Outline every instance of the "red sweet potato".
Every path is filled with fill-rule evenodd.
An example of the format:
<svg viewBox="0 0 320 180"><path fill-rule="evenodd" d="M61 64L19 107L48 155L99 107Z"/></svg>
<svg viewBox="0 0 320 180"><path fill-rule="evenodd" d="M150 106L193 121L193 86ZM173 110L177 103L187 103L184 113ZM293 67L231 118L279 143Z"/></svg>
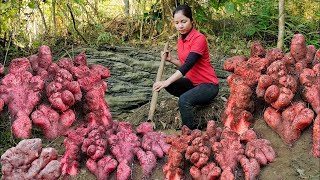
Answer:
<svg viewBox="0 0 320 180"><path fill-rule="evenodd" d="M77 66L83 66L87 65L87 58L85 53L83 52L82 52L76 56L74 60L74 65Z"/></svg>
<svg viewBox="0 0 320 180"><path fill-rule="evenodd" d="M305 38L303 34L295 34L292 39L290 48L290 52L292 56L293 56L296 61L296 62L301 61L305 58L307 51L307 49L305 43Z"/></svg>
<svg viewBox="0 0 320 180"><path fill-rule="evenodd" d="M310 125L314 116L314 114L312 110L308 108L306 108L306 106L304 102L297 102L292 105L288 107L281 113L270 107L268 107L264 113L264 118L268 125L279 134L283 141L287 144L291 144L295 142L298 138L303 130L308 126Z"/></svg>
<svg viewBox="0 0 320 180"><path fill-rule="evenodd" d="M196 180L213 180L218 179L221 173L221 169L213 162L211 162L207 164L207 165L200 169L194 166L193 165L190 169L190 175Z"/></svg>
<svg viewBox="0 0 320 180"><path fill-rule="evenodd" d="M246 142L244 143L250 142L258 138L257 137L257 136L254 130L252 129L250 129L246 131L242 134L241 134L240 138L241 142Z"/></svg>
<svg viewBox="0 0 320 180"><path fill-rule="evenodd" d="M252 116L251 111L252 113L254 104L253 102L253 93L251 89L243 80L240 76L233 74L227 78L228 84L231 90L231 93L227 102L226 107L222 116L222 118L224 122L224 126L232 129L237 131L239 133L245 132L249 127L252 121Z"/></svg>
<svg viewBox="0 0 320 180"><path fill-rule="evenodd" d="M164 175L167 180L171 180L182 179L183 175L184 159L182 152L179 152L179 150L177 148L173 147L169 149L169 159L167 163L163 166L163 171Z"/></svg>
<svg viewBox="0 0 320 180"><path fill-rule="evenodd" d="M205 164L206 165L209 159L211 153L210 152L210 148L207 146L206 145L203 138L199 137L198 137L194 139L191 144L186 150L185 158L189 160L190 160L191 163L198 168L202 168Z"/></svg>
<svg viewBox="0 0 320 180"><path fill-rule="evenodd" d="M58 154L56 150L50 147L42 149L41 139L36 139L26 139L19 142L17 146L9 149L2 155L0 160L2 167L2 178L5 179L50 179L54 180L59 178L61 174L60 168L60 164L58 160Z"/></svg>
<svg viewBox="0 0 320 180"><path fill-rule="evenodd" d="M265 93L267 88L273 84L273 78L272 80L271 76L263 74L259 77L258 84L256 90L257 97L264 97Z"/></svg>
<svg viewBox="0 0 320 180"><path fill-rule="evenodd" d="M242 146L240 143L240 138L236 140L234 139L229 138L225 139L225 138L220 141L221 142L216 142L212 145L212 149L215 154L215 157L214 157L217 163L218 163L222 170L224 170L228 167L230 167L232 171L236 169L237 164L244 153L244 149L243 151Z"/></svg>
<svg viewBox="0 0 320 180"><path fill-rule="evenodd" d="M105 135L105 128L102 126L98 126L100 127L95 127L89 132L87 136L83 141L81 148L82 152L86 153L90 158L91 159L96 161L104 156L105 151L106 153L107 147L107 143Z"/></svg>
<svg viewBox="0 0 320 180"><path fill-rule="evenodd" d="M260 165L264 166L269 162L273 162L276 156L275 152L271 146L271 144L268 140L264 139L256 139L247 143L245 152L246 156L250 158L254 158L258 161Z"/></svg>
<svg viewBox="0 0 320 180"><path fill-rule="evenodd" d="M232 171L234 171L229 167L228 167L224 169L221 174L220 180L234 180L235 178L235 177Z"/></svg>
<svg viewBox="0 0 320 180"><path fill-rule="evenodd" d="M320 158L320 115L318 114L314 121L313 128L313 140L312 153L314 157Z"/></svg>
<svg viewBox="0 0 320 180"><path fill-rule="evenodd" d="M247 61L247 58L244 56L233 56L235 57L228 58L228 59L224 61L224 65L223 66L224 70L231 72L233 72L235 68L236 67L245 61Z"/></svg>
<svg viewBox="0 0 320 180"><path fill-rule="evenodd" d="M12 128L14 135L18 138L26 138L30 137L32 128L31 121L29 118L30 113L32 112L34 107L40 103L40 92L44 87L44 83L40 76L34 76L29 72L24 70L29 69L30 64L28 59L14 59L12 65L10 64L12 71L12 73L7 74L1 81L2 83L0 87L0 97L8 107L9 112L14 122L13 123ZM21 69L19 69L19 65L21 65Z"/></svg>
<svg viewBox="0 0 320 180"><path fill-rule="evenodd" d="M90 172L94 174L97 178L99 180L104 180L108 179L110 174L115 170L118 164L118 162L114 159L113 159L111 155L107 155L109 156L105 156L96 162L96 161L92 159L88 159L86 163L86 166Z"/></svg>
<svg viewBox="0 0 320 180"><path fill-rule="evenodd" d="M146 152L141 149L139 149L136 153L136 155L139 161L140 165L142 168L144 178L150 178L152 172L156 166L157 165L157 161L156 157L153 152L149 151L146 151Z"/></svg>
<svg viewBox="0 0 320 180"><path fill-rule="evenodd" d="M272 107L276 108L277 109L281 109L285 107L290 104L290 103L292 100L294 96L293 92L289 89L284 87L281 87L279 91L279 95L277 99L277 100L271 103Z"/></svg>
<svg viewBox="0 0 320 180"><path fill-rule="evenodd" d="M144 122L140 124L136 129L137 134L142 134L143 136L147 134L148 133L153 131L153 127L151 123L147 122Z"/></svg>
<svg viewBox="0 0 320 180"><path fill-rule="evenodd" d="M300 75L300 82L303 86L302 85L303 90L302 92L302 96L306 102L307 101L311 105L314 111L318 114L320 113L320 67L320 63L319 63L315 65L314 65L313 69L305 68Z"/></svg>
<svg viewBox="0 0 320 180"><path fill-rule="evenodd" d="M271 48L271 49L267 51L265 58L269 60L269 64L270 64L275 61L280 60L284 57L284 55L282 51L278 48Z"/></svg>
<svg viewBox="0 0 320 180"><path fill-rule="evenodd" d="M22 73L25 71L31 72L32 69L31 66L29 59L25 58L15 58L17 59L13 59L10 64L8 70L9 68L9 73L13 74Z"/></svg>
<svg viewBox="0 0 320 180"><path fill-rule="evenodd" d="M118 134L113 134L108 137L107 136L109 145L111 146L110 149L112 153L115 157L119 163L120 163L125 160L128 164L131 164L133 161L136 150L137 151L141 144L139 140L139 139L135 133L123 131L120 131L116 133Z"/></svg>
<svg viewBox="0 0 320 180"><path fill-rule="evenodd" d="M170 145L165 142L166 136L165 134L161 132L156 132L153 131L149 132L143 136L141 144L142 148L146 151L150 151L158 158L163 158L165 154L168 154L170 146Z"/></svg>
<svg viewBox="0 0 320 180"><path fill-rule="evenodd" d="M266 53L266 51L263 47L260 42L256 42L252 43L251 47L250 51L251 49L250 53L251 57L261 57L261 58L265 57Z"/></svg>
<svg viewBox="0 0 320 180"><path fill-rule="evenodd" d="M240 163L242 167L245 174L245 180L253 180L257 179L257 178L260 173L260 166L257 160L253 158L248 159L245 157L244 157L240 159Z"/></svg>
<svg viewBox="0 0 320 180"><path fill-rule="evenodd" d="M91 129L90 127L87 127L83 125L73 130L69 130L67 134L65 135L67 136L64 140L64 144L66 148L65 152L60 162L61 162L61 167L62 175L69 175L74 176L78 173L78 169L80 165L79 160L80 162L80 159L81 145L84 140L86 135L88 134Z"/></svg>

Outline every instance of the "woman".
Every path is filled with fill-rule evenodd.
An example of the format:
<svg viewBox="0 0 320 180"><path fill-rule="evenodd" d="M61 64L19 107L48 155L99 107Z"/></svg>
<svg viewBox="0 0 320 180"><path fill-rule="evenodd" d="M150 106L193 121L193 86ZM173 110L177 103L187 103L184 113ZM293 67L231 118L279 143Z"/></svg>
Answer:
<svg viewBox="0 0 320 180"><path fill-rule="evenodd" d="M193 107L196 105L200 105L207 104L217 96L219 90L218 79L210 62L209 50L207 41L204 35L197 31L193 26L193 21L191 9L188 5L181 5L177 7L173 13L173 21L176 28L180 34L177 45L178 47L178 59L174 59L169 53L166 60L177 66L178 70L166 80L154 83L153 88L154 91L160 91L163 87L172 95L179 97L179 108L183 125L187 126L191 129L195 129L193 118L194 118L193 111Z"/></svg>

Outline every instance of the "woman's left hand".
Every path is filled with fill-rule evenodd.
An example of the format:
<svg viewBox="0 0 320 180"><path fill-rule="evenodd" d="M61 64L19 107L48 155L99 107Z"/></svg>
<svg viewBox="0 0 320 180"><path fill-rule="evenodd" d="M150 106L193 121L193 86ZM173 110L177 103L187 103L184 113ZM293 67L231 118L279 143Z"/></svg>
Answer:
<svg viewBox="0 0 320 180"><path fill-rule="evenodd" d="M161 89L166 87L169 86L169 82L167 81L157 81L159 82L155 82L153 85L153 90L156 91L160 91Z"/></svg>

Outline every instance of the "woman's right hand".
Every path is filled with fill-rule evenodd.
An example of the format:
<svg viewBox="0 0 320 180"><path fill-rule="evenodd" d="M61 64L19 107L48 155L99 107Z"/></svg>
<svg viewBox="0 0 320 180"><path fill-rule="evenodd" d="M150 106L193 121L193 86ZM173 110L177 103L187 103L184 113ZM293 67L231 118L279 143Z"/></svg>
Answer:
<svg viewBox="0 0 320 180"><path fill-rule="evenodd" d="M153 91L157 91L158 92L162 89L170 85L169 81L165 80L166 81L159 81L154 83L153 86Z"/></svg>
<svg viewBox="0 0 320 180"><path fill-rule="evenodd" d="M166 59L165 60L172 63L173 58L172 57L170 51L171 50L166 50L168 51L161 51L161 57L165 55L165 53L168 53Z"/></svg>

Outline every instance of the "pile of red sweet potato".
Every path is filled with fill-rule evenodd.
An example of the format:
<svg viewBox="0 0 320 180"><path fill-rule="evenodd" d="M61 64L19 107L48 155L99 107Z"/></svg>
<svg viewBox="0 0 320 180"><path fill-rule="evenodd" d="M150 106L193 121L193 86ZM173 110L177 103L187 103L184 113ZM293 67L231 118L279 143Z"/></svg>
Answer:
<svg viewBox="0 0 320 180"><path fill-rule="evenodd" d="M265 139L258 139L254 131L250 129L240 135L235 131L228 128L216 128L214 121L208 121L207 127L206 131L195 130L191 130L184 126L181 135L173 135L168 137L167 140L171 146L169 150L169 159L163 168L165 179L172 180L179 179L183 179L184 175L183 173L187 162L191 163L192 165L189 171L192 177L197 180L218 179L235 179L236 175L235 174L239 163L245 173L245 179L256 179L260 172L260 167L266 166L268 162L273 162L276 156L275 152L271 146L270 142Z"/></svg>
<svg viewBox="0 0 320 180"><path fill-rule="evenodd" d="M41 46L37 55L33 55L28 58L17 58L12 60L8 68L9 72L1 79L0 92L0 109L2 110L4 105L7 105L10 116L12 120L12 132L18 138L28 138L31 136L32 124L39 126L42 130L46 138L53 139L65 133L71 126L76 119L74 108L77 103L81 105L81 109L78 109L89 123L93 125L103 124L106 128L112 125L112 119L106 101L103 99L107 84L102 80L110 76L109 70L105 67L96 64L87 66L86 55L82 53L73 58L63 58L54 63L52 59L50 48L47 46Z"/></svg>
<svg viewBox="0 0 320 180"><path fill-rule="evenodd" d="M264 112L264 119L271 128L276 131L286 144L292 144L297 140L304 129L313 123L313 147L312 152L315 157L320 157L320 137L319 133L320 129L320 116L320 49L316 50L315 46L305 44L305 37L301 34L294 35L291 43L290 52L285 54L280 49L276 48L265 50L260 43L254 43L251 48L251 56L248 58L244 56L237 56L227 59L224 63L224 69L233 73L227 78L231 93L223 114L224 126L232 129L241 134L246 131L253 122L252 115L254 108L254 103L257 98L262 99L268 106Z"/></svg>
<svg viewBox="0 0 320 180"><path fill-rule="evenodd" d="M120 180L126 180L131 178L132 173L131 169L135 156L142 168L143 177L148 179L151 175L157 163L157 159L163 158L168 152L170 145L165 142L166 137L163 133L153 131L153 128L150 123L142 123L135 131L129 122L123 122L113 121L112 127L107 129L103 126L91 126L88 124L84 124L73 130L69 131L64 142L66 150L61 160L62 175L76 175L80 167L80 163L81 159L86 159L86 167L100 180L108 179L109 175L114 171L116 171L116 178Z"/></svg>
<svg viewBox="0 0 320 180"><path fill-rule="evenodd" d="M149 177L156 165L157 159L163 157L170 147L165 141L166 136L162 133L153 131L153 127L148 123L141 124L135 132L130 122L123 122L113 121L110 112L108 105L104 97L108 85L103 79L110 77L110 72L106 67L96 64L88 65L85 53L81 53L74 58L63 58L53 63L49 46L41 46L38 53L28 58L14 58L9 66L9 73L5 75L3 66L0 67L0 73L5 76L1 79L0 92L0 110L7 104L12 123L12 132L15 137L25 139L31 137L32 124L41 128L45 137L51 140L62 135L66 136L64 143L66 150L60 161L59 171L55 171L55 176L40 175L52 177L48 179L55 179L61 175L76 175L80 166L80 160L85 159L87 168L99 179L107 179L110 173L117 169L117 179L129 179L131 175L131 166L136 156L142 167L144 177ZM6 166L12 162L5 155L12 150L8 151L1 158L3 166L2 170L5 178L10 178L14 176L37 178L46 164L37 171L31 174L17 166L10 167L12 173L7 173ZM30 156L29 149L24 153L11 153L13 158L34 158L39 155ZM29 167L33 162L28 160L24 165ZM71 128L75 121L80 125L75 128ZM20 141L30 145L29 141Z"/></svg>

